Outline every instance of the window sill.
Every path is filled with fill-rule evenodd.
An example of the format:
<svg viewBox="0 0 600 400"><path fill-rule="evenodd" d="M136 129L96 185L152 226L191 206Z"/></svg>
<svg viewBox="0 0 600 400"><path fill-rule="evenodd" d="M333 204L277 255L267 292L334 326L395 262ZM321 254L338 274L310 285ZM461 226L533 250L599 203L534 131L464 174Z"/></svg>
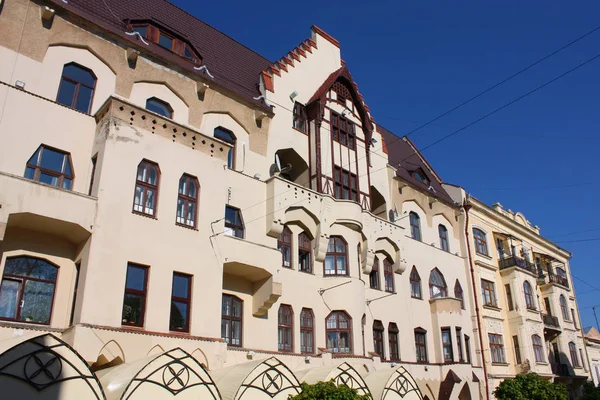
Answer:
<svg viewBox="0 0 600 400"><path fill-rule="evenodd" d="M527 308L526 310L529 312L537 314L539 314L539 311L537 309L533 309Z"/></svg>
<svg viewBox="0 0 600 400"><path fill-rule="evenodd" d="M483 308L492 310L497 311L501 311L502 309L495 305L493 305L483 304Z"/></svg>
<svg viewBox="0 0 600 400"><path fill-rule="evenodd" d="M298 272L299 272L310 275L315 275L312 271L298 270Z"/></svg>
<svg viewBox="0 0 600 400"><path fill-rule="evenodd" d="M546 366L550 364L547 362L540 361L536 361L536 365L539 365Z"/></svg>
<svg viewBox="0 0 600 400"><path fill-rule="evenodd" d="M156 216L148 214L143 213L138 211L132 210L132 214L144 217L155 220L159 219Z"/></svg>
<svg viewBox="0 0 600 400"><path fill-rule="evenodd" d="M175 225L186 229L194 231L198 231L199 230L195 227L179 223L176 222Z"/></svg>
<svg viewBox="0 0 600 400"><path fill-rule="evenodd" d="M491 260L492 260L492 257L490 255L482 253L480 253L476 251L477 252L475 252L477 256L480 256L486 259Z"/></svg>
<svg viewBox="0 0 600 400"><path fill-rule="evenodd" d="M302 134L307 135L308 135L308 132L305 132L301 130L294 127L292 127L292 129Z"/></svg>
<svg viewBox="0 0 600 400"><path fill-rule="evenodd" d="M509 363L493 362L492 361L492 365L495 366L509 366Z"/></svg>
<svg viewBox="0 0 600 400"><path fill-rule="evenodd" d="M324 278L335 277L350 278L350 275L344 274L324 274L323 276Z"/></svg>
<svg viewBox="0 0 600 400"><path fill-rule="evenodd" d="M423 299L422 297L417 297L411 296L412 299L420 300L424 300Z"/></svg>
<svg viewBox="0 0 600 400"><path fill-rule="evenodd" d="M122 327L127 328L129 328L139 330L144 330L144 326L142 325L136 325L124 323L121 323Z"/></svg>

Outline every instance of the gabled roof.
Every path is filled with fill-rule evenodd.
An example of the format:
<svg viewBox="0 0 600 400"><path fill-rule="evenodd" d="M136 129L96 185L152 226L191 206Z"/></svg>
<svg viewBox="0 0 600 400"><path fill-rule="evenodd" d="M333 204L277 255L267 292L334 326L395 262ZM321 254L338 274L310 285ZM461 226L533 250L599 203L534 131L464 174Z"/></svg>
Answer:
<svg viewBox="0 0 600 400"><path fill-rule="evenodd" d="M127 20L153 20L181 35L182 39L189 42L201 55L204 64L215 78L214 83L237 94L243 98L258 105L267 106L252 98L260 96L258 85L260 72L269 67L272 62L166 0L71 0L67 2L62 0L49 0L58 9L62 8L120 36L124 39L140 45L164 60L188 71L199 75L208 80L212 80L206 73L193 70L193 65L177 55L152 43L147 47L134 36L126 36Z"/></svg>
<svg viewBox="0 0 600 400"><path fill-rule="evenodd" d="M396 169L396 175L410 185L448 204L453 205L454 201L442 186L443 182L439 176L421 154L413 143L406 137L401 138L384 128L378 125L377 130L382 136L388 156L388 163ZM419 169L426 173L429 182L428 186L414 177L413 173ZM430 185L434 190L429 189Z"/></svg>

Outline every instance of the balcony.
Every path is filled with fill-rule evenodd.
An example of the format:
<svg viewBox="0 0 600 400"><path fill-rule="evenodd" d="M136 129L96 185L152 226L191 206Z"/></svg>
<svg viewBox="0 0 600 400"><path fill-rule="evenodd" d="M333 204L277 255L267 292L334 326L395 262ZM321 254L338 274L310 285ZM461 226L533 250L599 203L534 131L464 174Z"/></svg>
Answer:
<svg viewBox="0 0 600 400"><path fill-rule="evenodd" d="M547 327L560 329L559 321L557 317L547 314L542 314L542 318L545 325Z"/></svg>
<svg viewBox="0 0 600 400"><path fill-rule="evenodd" d="M566 277L553 274L552 275L548 275L548 283L551 283L560 285L564 287L569 288L569 285L568 280Z"/></svg>
<svg viewBox="0 0 600 400"><path fill-rule="evenodd" d="M512 268L518 268L522 270L526 271L537 276L538 272L537 267L532 263L528 261L517 256L509 256L499 260L499 266L501 270Z"/></svg>

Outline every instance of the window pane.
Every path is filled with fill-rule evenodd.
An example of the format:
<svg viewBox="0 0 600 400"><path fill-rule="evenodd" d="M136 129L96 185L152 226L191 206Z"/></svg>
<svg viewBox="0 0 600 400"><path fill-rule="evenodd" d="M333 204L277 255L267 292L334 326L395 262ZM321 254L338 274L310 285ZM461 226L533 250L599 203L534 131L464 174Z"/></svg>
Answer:
<svg viewBox="0 0 600 400"><path fill-rule="evenodd" d="M138 32L142 37L146 37L147 33L147 27L145 26L136 26L131 29L135 32Z"/></svg>
<svg viewBox="0 0 600 400"><path fill-rule="evenodd" d="M67 190L71 190L72 184L72 180L67 178L63 178L62 188Z"/></svg>
<svg viewBox="0 0 600 400"><path fill-rule="evenodd" d="M147 99L146 104L146 109L168 118L172 118L172 111L168 103L159 100L155 98L150 98L152 99Z"/></svg>
<svg viewBox="0 0 600 400"><path fill-rule="evenodd" d="M236 317L240 318L242 314L242 303L236 299L232 299L232 311L231 315L234 317Z"/></svg>
<svg viewBox="0 0 600 400"><path fill-rule="evenodd" d="M231 321L231 330L232 336L231 343L229 344L240 346L241 344L241 322L239 321Z"/></svg>
<svg viewBox="0 0 600 400"><path fill-rule="evenodd" d="M34 179L35 173L35 169L33 168L27 167L25 173L24 177L28 179Z"/></svg>
<svg viewBox="0 0 600 400"><path fill-rule="evenodd" d="M47 324L50 319L50 314L54 290L54 284L50 283L34 281L26 281L24 289L23 300L23 306L21 307L20 320L23 321Z"/></svg>
<svg viewBox="0 0 600 400"><path fill-rule="evenodd" d="M129 265L127 270L126 287L128 289L138 290L141 291L145 290L146 269L145 268Z"/></svg>
<svg viewBox="0 0 600 400"><path fill-rule="evenodd" d="M325 259L325 273L326 275L335 274L334 256L327 256Z"/></svg>
<svg viewBox="0 0 600 400"><path fill-rule="evenodd" d="M75 109L84 113L89 113L91 105L93 93L93 89L89 88L85 86L80 86L79 91L77 96L77 100L75 105Z"/></svg>
<svg viewBox="0 0 600 400"><path fill-rule="evenodd" d="M58 186L58 182L59 178L56 176L50 175L43 172L41 172L40 175L39 182L50 185L54 186Z"/></svg>
<svg viewBox="0 0 600 400"><path fill-rule="evenodd" d="M338 253L345 253L346 249L344 242L340 239L337 239L336 242L335 251Z"/></svg>
<svg viewBox="0 0 600 400"><path fill-rule="evenodd" d="M66 106L71 107L73 104L75 93L76 88L76 84L66 80L62 79L59 91L57 98L57 102Z"/></svg>
<svg viewBox="0 0 600 400"><path fill-rule="evenodd" d="M150 189L146 189L146 199L144 213L154 215L155 192L155 191Z"/></svg>
<svg viewBox="0 0 600 400"><path fill-rule="evenodd" d="M44 147L39 165L43 168L60 173L62 172L64 157L65 157L64 153L58 152L54 150Z"/></svg>
<svg viewBox="0 0 600 400"><path fill-rule="evenodd" d="M178 302L173 301L171 305L170 326L170 330L178 330L187 329L188 304L184 303Z"/></svg>
<svg viewBox="0 0 600 400"><path fill-rule="evenodd" d="M3 279L0 289L0 318L6 318L13 319L16 317L16 313L18 298L18 294L20 282L18 281Z"/></svg>
<svg viewBox="0 0 600 400"><path fill-rule="evenodd" d="M140 325L142 324L142 316L143 304L144 300L142 296L127 293L125 294L124 303L122 317L122 322L127 324Z"/></svg>
<svg viewBox="0 0 600 400"><path fill-rule="evenodd" d="M173 293L173 296L183 298L189 298L189 291L190 277L181 275L173 275L173 285L172 289Z"/></svg>
<svg viewBox="0 0 600 400"><path fill-rule="evenodd" d="M9 275L29 277L52 281L55 281L57 277L57 273L58 269L51 264L44 260L27 257L16 257L7 259L4 271L5 275Z"/></svg>
<svg viewBox="0 0 600 400"><path fill-rule="evenodd" d="M173 39L161 33L159 37L159 40L158 44L163 47L167 49L171 50L173 46Z"/></svg>
<svg viewBox="0 0 600 400"><path fill-rule="evenodd" d="M214 135L215 137L224 141L232 144L235 143L235 137L232 132L229 131L224 128L220 127L216 127L214 131Z"/></svg>
<svg viewBox="0 0 600 400"><path fill-rule="evenodd" d="M92 87L95 85L95 79L93 75L87 70L77 65L73 64L69 64L64 67L63 72L63 76L65 76L83 84Z"/></svg>
<svg viewBox="0 0 600 400"><path fill-rule="evenodd" d="M346 274L346 257L342 256L338 256L336 259L337 263L337 273L340 274Z"/></svg>

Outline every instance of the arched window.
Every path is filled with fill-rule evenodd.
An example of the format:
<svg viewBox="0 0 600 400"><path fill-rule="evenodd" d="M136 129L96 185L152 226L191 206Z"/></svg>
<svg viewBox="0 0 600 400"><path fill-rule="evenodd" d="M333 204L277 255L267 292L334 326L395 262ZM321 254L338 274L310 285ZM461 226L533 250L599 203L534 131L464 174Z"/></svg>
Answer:
<svg viewBox="0 0 600 400"><path fill-rule="evenodd" d="M411 237L416 240L421 241L422 239L421 234L420 221L420 217L414 212L410 212L409 217L410 221Z"/></svg>
<svg viewBox="0 0 600 400"><path fill-rule="evenodd" d="M92 71L75 63L70 63L63 66L62 76L56 100L59 103L87 114L90 113L95 87L97 79Z"/></svg>
<svg viewBox="0 0 600 400"><path fill-rule="evenodd" d="M225 208L225 224L224 233L227 235L236 237L242 239L244 238L244 232L245 230L242 218L241 211L237 208L227 205Z"/></svg>
<svg viewBox="0 0 600 400"><path fill-rule="evenodd" d="M378 354L381 359L385 359L384 348L384 331L385 329L382 322L379 320L374 320L373 325L373 334L374 352Z"/></svg>
<svg viewBox="0 0 600 400"><path fill-rule="evenodd" d="M384 273L385 291L388 292L393 293L395 290L394 280L393 263L388 257L386 257L383 262L384 269Z"/></svg>
<svg viewBox="0 0 600 400"><path fill-rule="evenodd" d="M445 251L449 251L448 231L447 228L443 225L441 223L438 227L439 236L440 240L440 248Z"/></svg>
<svg viewBox="0 0 600 400"><path fill-rule="evenodd" d="M0 290L0 319L31 323L48 325L50 322L58 270L57 267L45 260L32 257L20 256L6 259Z"/></svg>
<svg viewBox="0 0 600 400"><path fill-rule="evenodd" d="M298 270L303 272L312 273L312 241L310 237L305 232L301 232L298 237L298 261L299 263Z"/></svg>
<svg viewBox="0 0 600 400"><path fill-rule="evenodd" d="M278 347L279 351L289 352L293 352L293 310L291 306L282 304L279 309L278 316Z"/></svg>
<svg viewBox="0 0 600 400"><path fill-rule="evenodd" d="M158 194L160 172L158 164L144 159L138 166L137 171L136 183L133 208L133 211L143 214L155 217L156 215L156 205Z"/></svg>
<svg viewBox="0 0 600 400"><path fill-rule="evenodd" d="M327 251L324 264L326 276L348 276L349 272L347 264L348 263L347 248L347 242L342 237L336 236L332 236L329 240Z"/></svg>
<svg viewBox="0 0 600 400"><path fill-rule="evenodd" d="M569 312L568 306L567 303L565 296L561 294L559 298L560 305L563 318L566 321L570 321Z"/></svg>
<svg viewBox="0 0 600 400"><path fill-rule="evenodd" d="M235 166L235 152L236 138L233 132L223 127L219 126L214 129L214 137L224 141L232 146L228 153L228 165L227 163L228 168L233 169Z"/></svg>
<svg viewBox="0 0 600 400"><path fill-rule="evenodd" d="M570 357L572 362L573 367L580 367L580 365L578 356L575 343L573 342L569 342L568 345L570 353Z"/></svg>
<svg viewBox="0 0 600 400"><path fill-rule="evenodd" d="M344 311L334 311L327 316L326 323L327 349L334 353L352 353L352 321L349 315Z"/></svg>
<svg viewBox="0 0 600 400"><path fill-rule="evenodd" d="M487 244L486 233L480 229L476 228L473 228L473 233L476 253L484 255L488 255L488 249Z"/></svg>
<svg viewBox="0 0 600 400"><path fill-rule="evenodd" d="M421 279L415 266L413 266L410 275L411 297L413 298L422 299L421 280Z"/></svg>
<svg viewBox="0 0 600 400"><path fill-rule="evenodd" d="M312 310L307 308L303 308L300 315L300 341L301 353L310 354L314 354L314 315Z"/></svg>
<svg viewBox="0 0 600 400"><path fill-rule="evenodd" d="M180 178L179 184L176 223L182 225L194 228L196 227L198 193L199 184L196 177L185 174Z"/></svg>
<svg viewBox="0 0 600 400"><path fill-rule="evenodd" d="M70 154L64 152L60 150L41 145L28 161L26 165L25 178L34 180L46 184L69 190L71 190L74 177Z"/></svg>
<svg viewBox="0 0 600 400"><path fill-rule="evenodd" d="M231 295L223 294L222 299L222 310L221 333L221 337L228 345L240 347L242 346L242 317L243 303L241 299Z"/></svg>
<svg viewBox="0 0 600 400"><path fill-rule="evenodd" d="M541 363L545 362L543 347L542 341L540 337L536 334L532 336L532 343L534 351L535 359L536 362L541 362Z"/></svg>
<svg viewBox="0 0 600 400"><path fill-rule="evenodd" d="M373 265L371 272L369 276L370 288L379 290L380 289L379 276L379 260L376 258Z"/></svg>
<svg viewBox="0 0 600 400"><path fill-rule="evenodd" d="M286 225L279 237L277 247L281 251L282 255L282 266L287 268L291 268L291 262L292 262L291 258L292 236L292 232Z"/></svg>
<svg viewBox="0 0 600 400"><path fill-rule="evenodd" d="M447 297L447 288L446 283L443 276L437 268L434 268L430 274L429 282L430 294L430 298L438 298Z"/></svg>
<svg viewBox="0 0 600 400"><path fill-rule="evenodd" d="M150 111L154 112L167 118L172 119L173 117L173 109L169 103L155 97L147 98L145 108Z"/></svg>
<svg viewBox="0 0 600 400"><path fill-rule="evenodd" d="M398 337L399 331L398 327L396 323L390 322L388 326L388 337L389 341L390 361L396 361L400 360L399 345L399 339Z"/></svg>
<svg viewBox="0 0 600 400"><path fill-rule="evenodd" d="M534 299L533 290L531 284L527 281L525 281L523 285L526 304L527 309L534 310L536 310L536 307Z"/></svg>
<svg viewBox="0 0 600 400"><path fill-rule="evenodd" d="M454 296L461 301L461 308L464 309L465 309L464 300L464 295L463 290L458 279L457 279L455 283L454 290Z"/></svg>

